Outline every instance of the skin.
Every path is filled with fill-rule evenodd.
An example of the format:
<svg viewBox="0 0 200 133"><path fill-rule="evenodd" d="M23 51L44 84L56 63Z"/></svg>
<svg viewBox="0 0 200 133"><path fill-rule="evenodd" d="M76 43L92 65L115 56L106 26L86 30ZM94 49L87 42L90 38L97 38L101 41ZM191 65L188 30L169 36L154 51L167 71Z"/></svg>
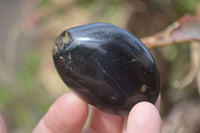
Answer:
<svg viewBox="0 0 200 133"><path fill-rule="evenodd" d="M35 128L32 133L161 133L161 118L158 110L160 103L160 95L155 105L147 102L143 102L139 103L133 107L128 117L129 118L125 118L105 113L93 107L91 114L90 121L87 127L84 127L86 120L88 116L88 104L83 101L73 93L66 93L56 100L54 104L50 108L44 117L40 121ZM3 120L0 115L0 133L7 133L6 127Z"/></svg>

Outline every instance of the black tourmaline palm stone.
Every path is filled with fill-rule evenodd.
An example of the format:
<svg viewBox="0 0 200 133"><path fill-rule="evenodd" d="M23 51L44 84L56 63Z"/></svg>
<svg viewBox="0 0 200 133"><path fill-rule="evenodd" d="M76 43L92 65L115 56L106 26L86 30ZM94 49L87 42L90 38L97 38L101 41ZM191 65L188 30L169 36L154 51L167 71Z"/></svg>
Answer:
<svg viewBox="0 0 200 133"><path fill-rule="evenodd" d="M122 116L127 116L132 107L139 102L144 101L148 101L154 104L159 94L160 86L159 72L153 57L147 49L137 38L127 31L111 24L105 23L94 23L73 28L66 30L56 39L55 46L53 50L53 57L56 69L64 82L85 101L103 111Z"/></svg>

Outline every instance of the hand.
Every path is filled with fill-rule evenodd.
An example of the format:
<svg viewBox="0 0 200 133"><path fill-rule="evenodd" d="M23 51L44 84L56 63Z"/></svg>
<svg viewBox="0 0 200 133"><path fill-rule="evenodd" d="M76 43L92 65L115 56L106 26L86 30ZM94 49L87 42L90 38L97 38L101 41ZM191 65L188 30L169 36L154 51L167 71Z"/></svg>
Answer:
<svg viewBox="0 0 200 133"><path fill-rule="evenodd" d="M0 133L7 133L7 130L3 119L1 115L0 116Z"/></svg>
<svg viewBox="0 0 200 133"><path fill-rule="evenodd" d="M128 118L124 118L117 116L111 115L103 112L97 109L93 108L92 113L88 127L85 127L84 133L161 133L161 119L158 111L155 106L147 102L141 102L134 106L130 113ZM88 116L88 105L71 92L60 97L51 107L47 113L42 119L36 127L33 133L82 133L85 122ZM159 105L159 99L156 105Z"/></svg>
<svg viewBox="0 0 200 133"><path fill-rule="evenodd" d="M49 110L44 117L43 117L34 130L33 133L82 133L80 132L89 133L161 133L161 119L158 111L155 106L150 103L146 102L141 102L134 106L129 115L128 118L125 118L105 113L97 109L93 108L91 116L90 121L87 127L84 127L86 120L88 116L88 105L74 94L72 93L67 93L62 96L51 106ZM0 133L6 133L6 129L3 123L3 121L0 116ZM159 97L156 106L159 107L160 98Z"/></svg>

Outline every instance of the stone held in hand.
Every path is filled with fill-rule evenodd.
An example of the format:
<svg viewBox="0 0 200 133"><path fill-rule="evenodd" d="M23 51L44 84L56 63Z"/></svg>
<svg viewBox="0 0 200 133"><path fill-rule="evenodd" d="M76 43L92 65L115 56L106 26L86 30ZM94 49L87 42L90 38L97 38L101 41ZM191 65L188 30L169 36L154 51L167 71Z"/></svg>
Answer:
<svg viewBox="0 0 200 133"><path fill-rule="evenodd" d="M155 62L152 56L148 50L137 38L127 31L111 24L105 23L95 23L76 27L66 30L57 38L53 50L53 58L55 66L62 80L77 94L84 100L90 104L105 112L123 116L127 116L134 105L142 101L147 101L154 104L159 94L160 88L160 81L159 72Z"/></svg>

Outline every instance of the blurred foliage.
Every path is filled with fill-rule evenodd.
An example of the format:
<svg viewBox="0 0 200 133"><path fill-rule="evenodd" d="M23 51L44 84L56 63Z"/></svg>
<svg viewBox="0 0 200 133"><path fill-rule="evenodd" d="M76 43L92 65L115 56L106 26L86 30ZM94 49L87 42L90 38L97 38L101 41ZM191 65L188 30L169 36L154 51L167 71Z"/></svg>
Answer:
<svg viewBox="0 0 200 133"><path fill-rule="evenodd" d="M80 6L87 7L91 5L96 1L94 0L75 0Z"/></svg>
<svg viewBox="0 0 200 133"><path fill-rule="evenodd" d="M172 2L174 6L174 8L179 14L184 15L185 13L190 14L195 14L196 8L196 6L199 1L200 0L172 0Z"/></svg>
<svg viewBox="0 0 200 133"><path fill-rule="evenodd" d="M6 105L10 102L12 102L12 93L8 90L11 90L5 86L1 85L0 88L0 98L1 96L0 105L0 109L1 111L4 107Z"/></svg>
<svg viewBox="0 0 200 133"><path fill-rule="evenodd" d="M190 45L188 44L182 44L178 45L173 45L167 46L162 48L163 53L166 60L167 61L169 62L168 68L167 81L165 82L167 82L166 86L162 89L166 89L170 90L170 88L174 91L168 91L169 94L164 94L166 95L170 95L168 96L172 98L169 100L176 102L176 101L181 99L183 96L185 92L181 91L183 90L178 90L177 87L179 83L187 74L189 69L190 69ZM175 88L177 89L174 89Z"/></svg>
<svg viewBox="0 0 200 133"><path fill-rule="evenodd" d="M9 122L8 129L10 129L15 128L24 132L30 132L30 129L33 129L34 125L39 121L41 117L46 111L49 107L51 103L49 102L52 102L56 99L52 99L44 87L40 82L38 78L38 73L40 69L41 62L40 55L42 55L38 52L39 51L35 49L30 51L26 55L24 59L23 66L22 66L17 78L18 79L18 83L16 87L14 88L9 88L8 86L4 85L4 86L0 84L0 109L5 115L7 119L11 119L14 120Z"/></svg>
<svg viewBox="0 0 200 133"><path fill-rule="evenodd" d="M40 60L41 62L40 58L40 54L39 51L33 50L34 51L30 51L26 56L24 60L25 60L22 67L21 68L21 72L19 74L19 79L18 77L20 85L24 87L32 87L30 86L34 85L35 79L38 73L37 73L40 67Z"/></svg>
<svg viewBox="0 0 200 133"><path fill-rule="evenodd" d="M38 5L40 7L48 6L52 4L52 0L40 0L40 1Z"/></svg>

